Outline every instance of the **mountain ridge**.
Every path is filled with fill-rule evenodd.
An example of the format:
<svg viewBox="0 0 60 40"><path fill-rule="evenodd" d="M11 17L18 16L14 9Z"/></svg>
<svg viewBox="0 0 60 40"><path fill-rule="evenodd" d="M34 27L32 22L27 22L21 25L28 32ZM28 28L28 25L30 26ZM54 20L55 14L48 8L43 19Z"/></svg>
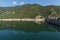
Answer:
<svg viewBox="0 0 60 40"><path fill-rule="evenodd" d="M59 15L60 13L60 6L48 5L50 6L44 6L37 4L26 4L24 5L11 7L0 7L0 18L35 18L36 16L40 16L44 18L47 17L52 14L56 16L58 16L60 17ZM52 11L52 9L53 9L53 10ZM56 14L57 14L58 15L56 15ZM3 17L3 15L4 15L4 16Z"/></svg>

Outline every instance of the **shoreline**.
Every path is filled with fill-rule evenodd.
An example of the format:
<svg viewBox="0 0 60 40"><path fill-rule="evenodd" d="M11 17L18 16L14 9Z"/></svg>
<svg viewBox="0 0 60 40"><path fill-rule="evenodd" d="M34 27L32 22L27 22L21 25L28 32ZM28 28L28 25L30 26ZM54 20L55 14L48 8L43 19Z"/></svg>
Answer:
<svg viewBox="0 0 60 40"><path fill-rule="evenodd" d="M46 19L0 19L0 21L44 21Z"/></svg>

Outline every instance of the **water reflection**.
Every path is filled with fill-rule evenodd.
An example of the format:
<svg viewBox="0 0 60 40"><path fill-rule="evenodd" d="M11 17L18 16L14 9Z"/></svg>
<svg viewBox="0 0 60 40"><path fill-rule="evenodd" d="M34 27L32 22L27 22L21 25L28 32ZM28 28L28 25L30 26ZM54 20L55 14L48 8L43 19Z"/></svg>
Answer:
<svg viewBox="0 0 60 40"><path fill-rule="evenodd" d="M36 23L31 21L27 22L29 21L26 22L25 20L25 22L21 21L0 21L0 30L7 29L12 30L10 29L14 30L12 29L17 30L21 30L27 32L35 32L33 31L37 32L44 31L48 31L55 32L60 30L56 30L59 28L54 29L56 28L52 28L53 26L49 25L44 22L42 22L39 24ZM54 27L55 27L56 26L54 26Z"/></svg>
<svg viewBox="0 0 60 40"><path fill-rule="evenodd" d="M0 33L0 40L60 40L60 32L26 32L13 30L1 30Z"/></svg>

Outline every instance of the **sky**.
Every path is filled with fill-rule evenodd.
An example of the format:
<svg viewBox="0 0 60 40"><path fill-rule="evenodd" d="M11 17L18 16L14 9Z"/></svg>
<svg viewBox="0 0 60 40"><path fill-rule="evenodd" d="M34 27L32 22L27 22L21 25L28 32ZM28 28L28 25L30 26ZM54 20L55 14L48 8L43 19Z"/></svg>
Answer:
<svg viewBox="0 0 60 40"><path fill-rule="evenodd" d="M0 0L0 6L5 7L15 6L19 6L25 4L32 4L36 3L44 6L49 5L56 5L60 6L60 0Z"/></svg>

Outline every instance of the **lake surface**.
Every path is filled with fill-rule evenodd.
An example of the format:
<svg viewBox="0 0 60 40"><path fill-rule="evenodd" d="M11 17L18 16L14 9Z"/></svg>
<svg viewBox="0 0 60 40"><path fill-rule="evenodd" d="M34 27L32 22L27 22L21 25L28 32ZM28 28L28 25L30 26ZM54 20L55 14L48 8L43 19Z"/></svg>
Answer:
<svg viewBox="0 0 60 40"><path fill-rule="evenodd" d="M46 31L50 31L52 32L59 31L51 27L56 27L54 26L48 25L47 23L43 22L42 22L39 24L31 21L27 22L29 21L0 21L0 30L6 29L13 30L11 29L18 30L19 30L27 32L35 32Z"/></svg>
<svg viewBox="0 0 60 40"><path fill-rule="evenodd" d="M52 26L48 24L40 22L42 23L38 24L34 22L28 22L24 21L26 22L18 21L0 21L0 40L60 40L60 32L58 32L58 30L54 28L56 26Z"/></svg>
<svg viewBox="0 0 60 40"><path fill-rule="evenodd" d="M45 31L41 32L26 32L13 30L0 30L0 40L60 40L60 32L43 32Z"/></svg>

